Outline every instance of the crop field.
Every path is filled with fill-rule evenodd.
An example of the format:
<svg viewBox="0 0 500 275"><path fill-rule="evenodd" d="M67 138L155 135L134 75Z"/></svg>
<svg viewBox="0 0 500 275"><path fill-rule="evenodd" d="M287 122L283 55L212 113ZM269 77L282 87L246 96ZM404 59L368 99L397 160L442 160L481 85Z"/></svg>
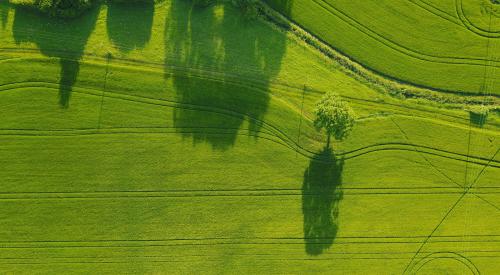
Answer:
<svg viewBox="0 0 500 275"><path fill-rule="evenodd" d="M290 16L293 20L337 49L375 71L396 79L441 90L474 94L498 94L498 86L500 82L500 4L492 4L492 0L409 0L405 1L383 0L366 0L360 5L358 1L342 0L265 0Z"/></svg>
<svg viewBox="0 0 500 275"><path fill-rule="evenodd" d="M485 119L463 108L419 99L403 99L387 93L360 79L296 35L262 16L252 20L243 17L238 9L228 3L195 8L188 0L168 0L139 4L101 4L72 21L54 18L0 1L0 274L257 274L497 274L500 267L500 117L493 109ZM483 1L475 0L346 1L342 0L267 0L272 6L339 51L379 74L438 90L495 97L500 95L500 19L475 9ZM329 90L338 93L356 112L356 123L348 139L327 143L327 134L314 129L315 103Z"/></svg>

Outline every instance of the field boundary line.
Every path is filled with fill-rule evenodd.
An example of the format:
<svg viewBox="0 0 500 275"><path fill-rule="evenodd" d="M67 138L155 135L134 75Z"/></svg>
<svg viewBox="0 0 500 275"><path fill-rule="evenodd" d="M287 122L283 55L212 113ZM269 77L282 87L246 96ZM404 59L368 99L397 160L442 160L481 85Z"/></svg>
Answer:
<svg viewBox="0 0 500 275"><path fill-rule="evenodd" d="M488 166L489 165L485 165L479 174L474 181L474 182L467 186L463 193L449 209L448 211L443 217L424 241L411 259L406 266L406 267L403 272L404 275L413 264L414 266L414 261L416 256L420 253L422 249L429 241L432 237L432 236L456 207L469 192L471 188L475 185L480 176ZM492 159L494 159L500 150L500 147L491 158Z"/></svg>

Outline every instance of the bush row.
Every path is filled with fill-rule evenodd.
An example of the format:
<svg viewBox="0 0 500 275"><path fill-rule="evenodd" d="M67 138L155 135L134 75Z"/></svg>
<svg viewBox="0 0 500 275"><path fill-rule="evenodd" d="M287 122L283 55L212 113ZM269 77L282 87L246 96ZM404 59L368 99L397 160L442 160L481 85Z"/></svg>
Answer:
<svg viewBox="0 0 500 275"><path fill-rule="evenodd" d="M279 12L273 9L266 4L260 3L259 11L274 23L283 29L292 33L296 37L312 47L318 50L328 58L334 60L344 72L355 78L360 82L368 84L373 88L381 92L387 93L395 97L404 99L427 100L455 108L461 108L471 106L480 106L487 105L486 109L495 110L499 104L498 98L491 96L478 96L464 95L417 87L387 77L381 76L337 51L325 42L319 39L291 21Z"/></svg>
<svg viewBox="0 0 500 275"><path fill-rule="evenodd" d="M8 0L13 4L29 8L33 8L51 16L57 17L68 18L72 18L76 17L80 15L93 6L96 2L102 2L102 0ZM138 2L152 2L152 0L107 0L107 2L127 3Z"/></svg>

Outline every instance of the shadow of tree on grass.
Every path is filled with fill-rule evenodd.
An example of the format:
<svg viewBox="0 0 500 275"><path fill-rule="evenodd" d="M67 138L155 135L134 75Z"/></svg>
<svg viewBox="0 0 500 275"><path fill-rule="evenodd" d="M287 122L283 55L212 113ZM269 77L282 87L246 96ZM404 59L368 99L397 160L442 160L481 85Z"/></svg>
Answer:
<svg viewBox="0 0 500 275"><path fill-rule="evenodd" d="M285 15L290 16L294 0L265 0L266 3L276 10Z"/></svg>
<svg viewBox="0 0 500 275"><path fill-rule="evenodd" d="M0 22L2 29L5 29L10 11L11 7L5 2L0 2Z"/></svg>
<svg viewBox="0 0 500 275"><path fill-rule="evenodd" d="M115 46L121 51L125 52L144 47L151 37L153 19L155 7L154 0L147 0L149 1L116 3L111 2L107 4L107 31L110 39Z"/></svg>
<svg viewBox="0 0 500 275"><path fill-rule="evenodd" d="M224 150L233 145L243 122L247 120L249 136L260 132L262 119L267 110L270 98L268 89L271 79L278 74L286 47L286 34L274 30L261 22L245 19L236 8L229 4L221 4L204 8L194 7L192 1L172 0L170 8L170 16L165 25L165 63L165 76L171 77L176 93L176 100L179 104L174 113L174 126L186 137L192 137L194 143L207 142L215 149ZM187 134L185 128L197 128Z"/></svg>
<svg viewBox="0 0 500 275"><path fill-rule="evenodd" d="M487 120L488 114L487 112L481 113L469 111L469 117L471 124L475 125L477 127L482 128L486 122Z"/></svg>
<svg viewBox="0 0 500 275"><path fill-rule="evenodd" d="M15 10L13 26L13 33L15 41L18 45L22 43L35 43L39 48L41 53L46 56L58 58L60 63L61 69L59 79L59 103L61 107L68 108L71 95L72 88L76 81L80 67L79 60L83 55L85 46L89 37L95 26L97 18L99 12L99 8L94 8L83 15L75 19L65 19L51 18L32 10L26 9L18 6Z"/></svg>
<svg viewBox="0 0 500 275"><path fill-rule="evenodd" d="M337 160L333 154L330 148L324 148L321 152L315 155L311 160L309 166L304 173L304 178L302 190L302 206L304 218L304 236L306 253L310 255L318 255L322 253L332 245L336 236L338 228L338 224L339 204L343 197L343 193L341 189L342 181L343 159Z"/></svg>

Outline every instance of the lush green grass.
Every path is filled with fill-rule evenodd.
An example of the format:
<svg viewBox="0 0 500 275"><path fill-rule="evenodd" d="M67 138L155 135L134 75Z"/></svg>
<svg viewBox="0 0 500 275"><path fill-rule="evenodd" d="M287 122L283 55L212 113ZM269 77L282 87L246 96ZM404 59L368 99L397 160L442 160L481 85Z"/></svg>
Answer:
<svg viewBox="0 0 500 275"><path fill-rule="evenodd" d="M126 8L104 6L60 28L58 20L45 18L0 4L4 26L0 32L0 200L0 270L15 273L286 273L399 273L419 269L431 273L476 268L486 275L499 270L498 249L500 139L497 117L492 114L482 128L472 123L468 113L398 100L373 90L343 73L338 67L290 35L263 21L245 21L230 5L192 10L185 1L173 0L156 5L143 14L129 17L145 25L130 29L121 27ZM349 139L332 144L333 151L323 148L326 138L312 128L314 104L324 91L333 89L350 102L359 119Z"/></svg>
<svg viewBox="0 0 500 275"><path fill-rule="evenodd" d="M333 0L268 0L266 1L285 13L293 20L331 45L369 68L393 78L432 88L476 94L498 94L499 76L499 46L500 29L499 8L486 0L452 0L448 1L416 0L407 1L379 0L363 1L362 5L355 1ZM457 12L455 2L462 7L461 12ZM489 13L493 8L491 24Z"/></svg>

